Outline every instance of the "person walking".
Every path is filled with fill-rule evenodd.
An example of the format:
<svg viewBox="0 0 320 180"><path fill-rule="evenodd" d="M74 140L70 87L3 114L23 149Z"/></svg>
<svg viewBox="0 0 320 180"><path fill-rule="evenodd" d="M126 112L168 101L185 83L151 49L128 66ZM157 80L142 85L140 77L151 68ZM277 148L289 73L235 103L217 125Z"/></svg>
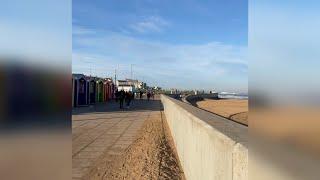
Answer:
<svg viewBox="0 0 320 180"><path fill-rule="evenodd" d="M140 89L140 94L139 92L140 96L140 101L142 99L143 93Z"/></svg>
<svg viewBox="0 0 320 180"><path fill-rule="evenodd" d="M125 96L126 105L128 109L130 108L130 104L132 99L132 93L133 92L129 91L127 92L126 93L126 98Z"/></svg>
<svg viewBox="0 0 320 180"><path fill-rule="evenodd" d="M119 91L117 89L115 92L115 101L118 102L119 98Z"/></svg>
<svg viewBox="0 0 320 180"><path fill-rule="evenodd" d="M118 92L118 96L120 104L120 109L123 109L123 105L125 97L125 93L124 90L122 90Z"/></svg>
<svg viewBox="0 0 320 180"><path fill-rule="evenodd" d="M147 96L148 102L150 99L151 93L149 92L151 91L148 91Z"/></svg>
<svg viewBox="0 0 320 180"><path fill-rule="evenodd" d="M154 100L155 92L154 93L153 90L151 95L153 100Z"/></svg>
<svg viewBox="0 0 320 180"><path fill-rule="evenodd" d="M124 101L127 109L128 99L128 91L126 91L125 94Z"/></svg>
<svg viewBox="0 0 320 180"><path fill-rule="evenodd" d="M137 93L136 92L132 92L131 95L131 104L132 106L137 95Z"/></svg>

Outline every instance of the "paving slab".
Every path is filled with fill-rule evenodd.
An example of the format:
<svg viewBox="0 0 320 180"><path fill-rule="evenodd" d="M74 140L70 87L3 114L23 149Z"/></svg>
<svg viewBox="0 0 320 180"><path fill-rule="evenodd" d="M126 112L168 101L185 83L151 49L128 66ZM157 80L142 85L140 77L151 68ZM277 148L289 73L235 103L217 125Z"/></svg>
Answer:
<svg viewBox="0 0 320 180"><path fill-rule="evenodd" d="M156 99L157 100L135 100L129 109L120 109L119 104L114 101L99 104L92 106L76 108L73 109L72 122L72 138L73 142L72 147L72 164L73 168L72 173L73 179L83 179L103 156L107 154L119 155L134 142L136 135L144 122L150 118L160 118L161 104L160 100Z"/></svg>

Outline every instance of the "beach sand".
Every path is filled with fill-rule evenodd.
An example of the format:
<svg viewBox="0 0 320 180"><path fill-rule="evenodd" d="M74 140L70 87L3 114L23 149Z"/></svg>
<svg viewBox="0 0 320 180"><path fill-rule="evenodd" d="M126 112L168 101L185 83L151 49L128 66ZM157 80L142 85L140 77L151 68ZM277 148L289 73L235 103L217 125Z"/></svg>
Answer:
<svg viewBox="0 0 320 180"><path fill-rule="evenodd" d="M198 107L214 113L233 120L241 123L244 124L248 125L248 100L238 99L218 99L220 100L204 99L206 100L195 102Z"/></svg>
<svg viewBox="0 0 320 180"><path fill-rule="evenodd" d="M161 180L168 179L185 180L184 173L180 164L173 140L168 126L165 119L161 119L157 118L153 119L151 118L146 121L140 131L136 140L122 155L113 157L114 156L107 156L105 161L98 165L99 171L89 176L91 180L111 179L115 180L130 179L138 179L143 180L156 179ZM106 164L106 160L111 163ZM164 118L163 114L162 118Z"/></svg>

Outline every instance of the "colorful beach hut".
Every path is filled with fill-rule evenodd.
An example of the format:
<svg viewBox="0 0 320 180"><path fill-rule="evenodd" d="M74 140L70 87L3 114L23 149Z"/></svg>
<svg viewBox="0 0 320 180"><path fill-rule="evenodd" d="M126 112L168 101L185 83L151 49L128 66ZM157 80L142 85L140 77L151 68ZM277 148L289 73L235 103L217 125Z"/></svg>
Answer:
<svg viewBox="0 0 320 180"><path fill-rule="evenodd" d="M115 85L113 81L111 81L111 91L110 98L113 99L115 98L115 94L114 96L115 90Z"/></svg>
<svg viewBox="0 0 320 180"><path fill-rule="evenodd" d="M86 78L83 74L74 74L72 75L73 77L73 105L74 107L79 106L84 106L88 105L88 84L89 84Z"/></svg>
<svg viewBox="0 0 320 180"><path fill-rule="evenodd" d="M103 102L104 100L104 95L103 97L104 93L104 84L102 80L103 79L100 79L96 81L96 101L99 102Z"/></svg>
<svg viewBox="0 0 320 180"><path fill-rule="evenodd" d="M104 78L104 101L110 101L108 100L112 99L112 84L113 84L111 79L110 78L106 78L105 80Z"/></svg>
<svg viewBox="0 0 320 180"><path fill-rule="evenodd" d="M89 104L95 104L96 102L96 93L97 91L96 82L95 78L90 78L89 81L89 87L88 96L88 100Z"/></svg>

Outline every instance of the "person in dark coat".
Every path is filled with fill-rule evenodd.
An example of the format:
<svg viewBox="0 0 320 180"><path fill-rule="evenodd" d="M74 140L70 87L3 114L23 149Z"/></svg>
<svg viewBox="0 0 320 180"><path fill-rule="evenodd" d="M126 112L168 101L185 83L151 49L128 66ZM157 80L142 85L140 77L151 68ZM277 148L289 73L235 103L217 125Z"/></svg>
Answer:
<svg viewBox="0 0 320 180"><path fill-rule="evenodd" d="M150 99L151 95L150 91L148 91L147 96L148 102Z"/></svg>
<svg viewBox="0 0 320 180"><path fill-rule="evenodd" d="M144 92L140 91L140 99L142 99L143 93Z"/></svg>
<svg viewBox="0 0 320 180"><path fill-rule="evenodd" d="M115 99L117 103L119 99L119 91L117 89L115 93Z"/></svg>
<svg viewBox="0 0 320 180"><path fill-rule="evenodd" d="M132 98L132 93L133 92L130 91L126 92L125 97L125 99L127 108L131 107L130 106L130 105Z"/></svg>
<svg viewBox="0 0 320 180"><path fill-rule="evenodd" d="M133 102L135 98L135 94L132 90L130 93L130 105L133 105Z"/></svg>
<svg viewBox="0 0 320 180"><path fill-rule="evenodd" d="M118 96L120 104L120 109L123 109L123 105L125 97L125 92L126 91L122 90L118 92Z"/></svg>

